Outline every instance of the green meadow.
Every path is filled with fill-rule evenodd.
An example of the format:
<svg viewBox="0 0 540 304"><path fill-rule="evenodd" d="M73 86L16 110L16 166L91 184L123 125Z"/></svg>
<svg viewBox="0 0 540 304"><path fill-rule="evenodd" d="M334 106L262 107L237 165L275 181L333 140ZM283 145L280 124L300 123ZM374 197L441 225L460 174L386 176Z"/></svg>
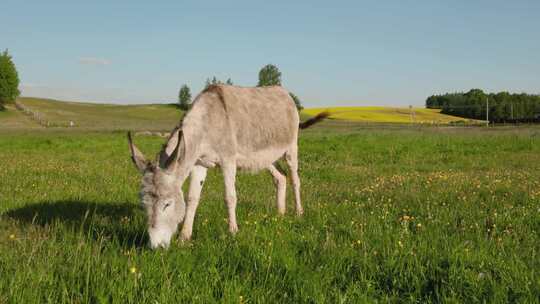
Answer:
<svg viewBox="0 0 540 304"><path fill-rule="evenodd" d="M48 122L54 127L68 127L72 121L76 129L103 131L118 130L145 130L150 131L169 130L178 123L182 113L175 104L155 104L133 105L125 105L90 103L60 101L40 98L20 97L17 102L26 108L38 114L44 120Z"/></svg>
<svg viewBox="0 0 540 304"><path fill-rule="evenodd" d="M540 297L540 127L467 127L368 126L352 123L328 121L300 133L300 172L305 216L295 217L289 185L287 215L278 217L275 205L275 188L267 171L256 174L240 173L237 182L239 204L237 210L240 232L234 237L228 234L223 184L219 170L210 170L195 220L193 240L185 245L175 240L168 250L150 250L147 245L146 220L138 200L139 174L130 161L125 131L11 127L0 131L0 303L374 303L535 303ZM153 157L163 142L163 138L139 135L134 140L147 155ZM159 122L171 129L177 121ZM6 116L18 114L0 113L0 123Z"/></svg>

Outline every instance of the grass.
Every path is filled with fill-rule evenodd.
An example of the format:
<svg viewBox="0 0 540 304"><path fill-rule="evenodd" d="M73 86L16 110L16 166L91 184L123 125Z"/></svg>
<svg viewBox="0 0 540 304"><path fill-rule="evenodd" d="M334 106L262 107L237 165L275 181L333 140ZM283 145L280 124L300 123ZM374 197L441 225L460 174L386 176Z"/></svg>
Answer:
<svg viewBox="0 0 540 304"><path fill-rule="evenodd" d="M413 108L414 117L411 117L411 110L407 108L379 107L331 107L329 108L313 108L305 109L304 113L311 115L314 115L325 110L330 112L332 118L342 120L377 123L408 123L437 124L444 124L460 122L461 123L477 123L479 122L450 115L441 114L439 109Z"/></svg>
<svg viewBox="0 0 540 304"><path fill-rule="evenodd" d="M15 131L0 133L0 303L114 302L119 303L219 302L238 303L348 303L369 302L534 303L540 298L540 208L540 128L403 128L366 128L332 124L302 132L300 142L300 161L305 217L294 217L290 192L288 196L288 216L276 216L273 185L269 174L240 174L238 181L238 215L240 231L236 238L228 235L221 177L218 170L210 170L195 223L193 241L185 246L175 242L169 250L150 251L146 246L145 217L138 204L139 176L130 161L124 132ZM158 151L163 139L139 135L135 141L149 157Z"/></svg>
<svg viewBox="0 0 540 304"><path fill-rule="evenodd" d="M119 105L87 103L58 101L48 99L23 97L18 99L18 102L35 112L38 112L45 120L50 121L52 125L68 126L71 120L74 122L76 128L87 130L124 130L128 129L133 130L148 130L152 131L165 130L170 130L177 124L182 113L175 104L126 105Z"/></svg>

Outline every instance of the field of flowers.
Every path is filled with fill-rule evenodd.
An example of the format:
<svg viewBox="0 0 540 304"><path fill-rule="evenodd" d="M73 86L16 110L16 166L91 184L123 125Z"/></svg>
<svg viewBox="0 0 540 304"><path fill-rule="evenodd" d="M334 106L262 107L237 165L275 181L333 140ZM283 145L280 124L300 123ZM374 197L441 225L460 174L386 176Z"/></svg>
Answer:
<svg viewBox="0 0 540 304"><path fill-rule="evenodd" d="M124 133L89 133L50 131L0 133L0 303L102 303L201 303L216 302L239 303L349 303L370 302L535 303L540 297L540 128L479 128L327 129L316 127L300 134L300 163L305 214L301 219L294 216L292 198L288 192L288 215L277 217L272 180L268 173L241 174L238 179L238 216L240 232L233 238L228 234L221 176L216 169L209 174L194 225L194 238L188 245L174 242L169 250L150 251L146 246L145 217L138 204L139 175L130 162ZM163 138L139 136L135 139L148 156L158 151Z"/></svg>
<svg viewBox="0 0 540 304"><path fill-rule="evenodd" d="M460 117L443 114L441 114L439 109L413 108L413 109L402 107L404 108L372 106L362 106L358 107L340 107L318 108L310 108L303 110L303 114L314 115L323 111L329 111L333 119L371 123L405 123L428 124L446 124L450 123L473 124L481 123L481 121L466 119Z"/></svg>

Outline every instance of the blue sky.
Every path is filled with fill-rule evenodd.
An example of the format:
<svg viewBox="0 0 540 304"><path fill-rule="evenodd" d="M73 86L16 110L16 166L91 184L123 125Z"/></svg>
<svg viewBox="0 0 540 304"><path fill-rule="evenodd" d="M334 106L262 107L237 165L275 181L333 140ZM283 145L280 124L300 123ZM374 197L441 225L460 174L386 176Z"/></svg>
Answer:
<svg viewBox="0 0 540 304"><path fill-rule="evenodd" d="M19 71L23 95L84 101L128 103L175 102L180 84L187 83L195 94L200 91L206 78L214 75L224 80L229 77L238 85L251 86L256 84L259 69L267 63L277 64L282 73L284 86L299 95L306 106L359 105L423 105L426 97L434 93L466 90L477 87L492 91L540 93L540 1L463 1L218 1L20 1L3 0L0 12L0 49L9 48Z"/></svg>

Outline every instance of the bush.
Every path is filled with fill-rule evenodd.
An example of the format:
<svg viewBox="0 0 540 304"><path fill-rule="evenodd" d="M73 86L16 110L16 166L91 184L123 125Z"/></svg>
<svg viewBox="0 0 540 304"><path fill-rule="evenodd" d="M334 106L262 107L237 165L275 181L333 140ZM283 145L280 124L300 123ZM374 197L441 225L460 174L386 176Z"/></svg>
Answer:
<svg viewBox="0 0 540 304"><path fill-rule="evenodd" d="M182 110L186 111L190 108L191 102L191 97L192 99L191 93L189 87L185 84L180 88L179 93L179 98L178 96L179 102L179 106Z"/></svg>

